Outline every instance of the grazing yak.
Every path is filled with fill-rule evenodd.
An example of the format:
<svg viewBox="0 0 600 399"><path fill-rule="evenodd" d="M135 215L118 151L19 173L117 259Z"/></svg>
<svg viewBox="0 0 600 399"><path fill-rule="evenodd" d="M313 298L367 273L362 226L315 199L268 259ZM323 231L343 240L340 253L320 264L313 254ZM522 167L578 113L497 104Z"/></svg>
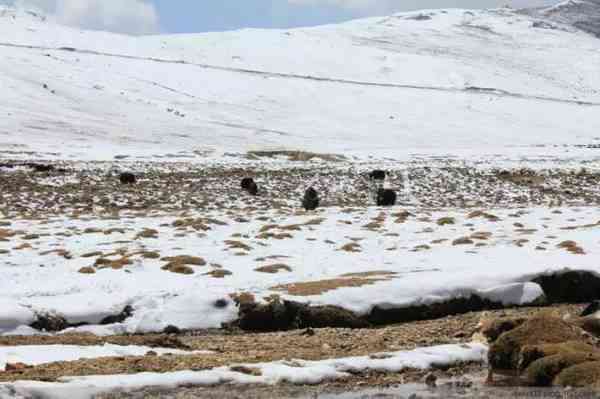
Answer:
<svg viewBox="0 0 600 399"><path fill-rule="evenodd" d="M129 172L124 172L119 175L119 179L121 184L134 184L137 182L137 178L136 177L133 173Z"/></svg>
<svg viewBox="0 0 600 399"><path fill-rule="evenodd" d="M247 177L242 179L241 184L241 188L246 191L249 195L256 196L258 193L258 187L256 183L252 178Z"/></svg>
<svg viewBox="0 0 600 399"><path fill-rule="evenodd" d="M376 200L377 206L394 206L397 199L397 195L395 191L391 189L385 188L381 188L377 191Z"/></svg>
<svg viewBox="0 0 600 399"><path fill-rule="evenodd" d="M387 172L382 170L374 170L368 174L370 180L381 181L385 180L386 176L387 176Z"/></svg>
<svg viewBox="0 0 600 399"><path fill-rule="evenodd" d="M310 210L314 210L318 207L320 202L319 197L317 192L313 187L309 187L305 192L302 202L302 206L303 206L305 210L309 211Z"/></svg>

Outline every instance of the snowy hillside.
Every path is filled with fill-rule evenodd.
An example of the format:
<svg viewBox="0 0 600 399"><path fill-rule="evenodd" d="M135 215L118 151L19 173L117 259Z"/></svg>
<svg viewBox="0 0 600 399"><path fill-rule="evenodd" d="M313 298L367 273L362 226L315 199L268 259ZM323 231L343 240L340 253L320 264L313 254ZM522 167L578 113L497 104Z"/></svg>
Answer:
<svg viewBox="0 0 600 399"><path fill-rule="evenodd" d="M301 149L326 153L385 156L403 159L415 153L521 157L539 155L597 156L592 152L570 147L600 143L600 41L592 35L560 22L547 22L507 9L484 11L455 10L418 12L354 21L338 25L289 30L244 30L234 32L168 36L130 37L101 32L81 31L54 24L52 20L8 8L0 8L0 146L0 158L33 157L68 159L112 159L116 156L206 159L207 154L241 153L258 149Z"/></svg>

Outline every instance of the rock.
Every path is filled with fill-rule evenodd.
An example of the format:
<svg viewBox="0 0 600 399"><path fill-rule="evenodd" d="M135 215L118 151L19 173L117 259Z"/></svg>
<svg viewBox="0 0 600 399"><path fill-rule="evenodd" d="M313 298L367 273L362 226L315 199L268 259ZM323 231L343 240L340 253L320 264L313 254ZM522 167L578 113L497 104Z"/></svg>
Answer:
<svg viewBox="0 0 600 399"><path fill-rule="evenodd" d="M566 369L579 364L592 361L600 361L600 352L592 346L578 342L566 342L568 343L541 346L533 348L525 347L522 355L523 359L521 368L525 368L524 373L526 379L529 384L536 386L551 386L556 376ZM532 360L537 356L539 358ZM533 361L527 362L528 359Z"/></svg>
<svg viewBox="0 0 600 399"><path fill-rule="evenodd" d="M591 387L595 389L600 388L600 361L592 361L590 362L584 362L562 370L554 379L553 384L557 386L572 387Z"/></svg>
<svg viewBox="0 0 600 399"><path fill-rule="evenodd" d="M394 206L396 202L397 198L397 194L392 190L390 189L380 188L377 192L376 198L376 202L377 206Z"/></svg>
<svg viewBox="0 0 600 399"><path fill-rule="evenodd" d="M532 282L539 284L542 288L549 303L576 303L591 302L600 299L600 278L596 273L585 271L565 271L536 277Z"/></svg>
<svg viewBox="0 0 600 399"><path fill-rule="evenodd" d="M305 210L310 211L317 209L320 203L320 201L319 196L317 192L313 187L309 187L305 192L302 202L302 206L303 206Z"/></svg>
<svg viewBox="0 0 600 399"><path fill-rule="evenodd" d="M133 307L129 305L126 305L122 311L119 314L115 315L108 316L101 320L100 323L102 325L106 325L110 324L121 323L125 321L125 320L133 315Z"/></svg>
<svg viewBox="0 0 600 399"><path fill-rule="evenodd" d="M583 317L588 316L594 314L600 310L600 301L594 301L588 305L581 313L580 316Z"/></svg>
<svg viewBox="0 0 600 399"><path fill-rule="evenodd" d="M119 175L119 180L121 184L134 184L137 182L137 178L136 177L133 173L129 172L124 172Z"/></svg>
<svg viewBox="0 0 600 399"><path fill-rule="evenodd" d="M47 314L38 314L35 322L29 325L33 328L37 330L49 332L56 332L61 331L69 327L67 320L63 317L59 315Z"/></svg>
<svg viewBox="0 0 600 399"><path fill-rule="evenodd" d="M571 341L576 342L583 342L582 334L582 330L575 326L566 322L560 318L553 316L544 314L531 318L515 328L509 331L502 333L499 337L490 347L488 355L489 364L492 371L498 371L502 372L511 370L516 372L521 369L523 347L530 346L548 344L558 344Z"/></svg>
<svg viewBox="0 0 600 399"><path fill-rule="evenodd" d="M437 386L437 376L433 373L429 373L423 378L424 382L427 386L432 388Z"/></svg>

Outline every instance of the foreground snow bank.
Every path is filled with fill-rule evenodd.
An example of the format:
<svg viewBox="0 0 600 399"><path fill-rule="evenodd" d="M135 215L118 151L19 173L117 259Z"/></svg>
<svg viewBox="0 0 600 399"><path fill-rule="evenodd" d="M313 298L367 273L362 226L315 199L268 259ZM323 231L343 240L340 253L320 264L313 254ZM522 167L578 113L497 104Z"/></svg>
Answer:
<svg viewBox="0 0 600 399"><path fill-rule="evenodd" d="M38 365L48 363L63 361L72 361L82 359L90 359L103 357L124 356L144 356L147 352L152 351L160 355L168 353L175 354L188 354L192 352L166 348L155 348L144 346L125 346L109 344L98 346L55 345L8 346L6 347L0 347L0 370L4 370L7 363L23 363L29 365Z"/></svg>
<svg viewBox="0 0 600 399"><path fill-rule="evenodd" d="M347 214L340 208L323 209L318 215L320 224L306 225L316 218L311 215L280 215L274 210L265 214L279 226L273 230L297 226L290 238L279 240L261 238L258 232L270 223L257 219L240 224L234 217L217 210L208 216L226 224L213 226L209 235L200 238L192 231L184 233L175 227L179 218L172 215L115 219L76 220L60 217L46 221L12 220L11 231L45 233L33 242L18 234L0 245L0 249L9 252L1 257L6 266L0 269L0 334L30 334L36 332L26 327L39 315L60 315L70 324L85 322L91 325L68 330L104 335L158 332L170 325L183 329L217 328L238 318L238 308L229 295L248 291L259 301L276 293L284 299L313 305L335 305L365 317L374 309L397 309L441 303L474 296L505 305L523 305L536 301L542 294L541 286L532 281L538 276L574 270L598 273L598 211L595 207L499 209L487 210L499 220L492 221L458 210L423 211L416 208L404 208L413 215L400 224L395 215L401 208L383 210L373 207ZM194 266L191 276L164 271L165 258L182 255L203 257L206 266ZM109 254L125 249L132 263L121 270L97 267L92 275L77 273L81 268L88 267ZM128 304L134 314L120 323L97 326L107 316L119 315ZM233 235L241 235L241 243L249 248L241 254L228 247ZM282 262L290 269L271 274L260 271L260 267L271 265ZM156 229L161 239L135 237L145 228ZM360 240L360 252L339 250L352 239ZM156 252L162 259L146 259L138 255L142 250ZM61 247L73 254L70 260L51 252ZM125 233L83 233L90 228L106 231L121 229ZM219 270L216 265L231 273L220 279L210 274ZM571 242L581 248L580 253L573 253L563 247ZM364 227L379 217L384 218L375 230ZM454 224L440 226L437 222L444 217L454 220ZM33 243L34 249L18 251L14 247ZM96 259L83 255L102 251ZM208 217L200 212L189 217Z"/></svg>
<svg viewBox="0 0 600 399"><path fill-rule="evenodd" d="M132 375L118 375L75 377L62 378L59 383L51 383L24 381L0 385L0 393L3 389L14 390L17 395L54 399L84 399L100 393L118 389L131 390L149 386L157 386L168 388L184 385L212 385L226 383L253 384L259 383L274 384L285 382L297 384L315 384L327 380L347 377L349 372L359 372L370 370L397 372L406 368L425 369L433 367L447 366L462 362L484 362L487 356L487 349L485 345L473 343L466 345L446 345L377 355L315 361L282 361L249 365L244 365L258 375L250 375L233 371L228 367L222 367L210 370L196 371L184 371L160 374L156 373L143 373Z"/></svg>

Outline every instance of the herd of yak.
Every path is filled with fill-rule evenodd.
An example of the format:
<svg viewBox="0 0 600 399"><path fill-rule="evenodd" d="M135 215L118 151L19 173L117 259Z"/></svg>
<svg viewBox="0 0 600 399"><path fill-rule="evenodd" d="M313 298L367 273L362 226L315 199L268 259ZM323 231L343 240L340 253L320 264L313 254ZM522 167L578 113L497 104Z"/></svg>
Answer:
<svg viewBox="0 0 600 399"><path fill-rule="evenodd" d="M387 174L384 170L374 170L368 174L368 178L374 185L374 200L378 206L391 206L395 205L397 199L397 195L395 191L391 189L382 187ZM317 209L320 203L319 193L312 187L307 188L302 199L302 205L305 210L310 211ZM253 196L258 195L259 191L257 184L253 178L247 177L242 179L241 184L241 189ZM132 184L136 183L136 176L128 171L120 174L119 179L122 184Z"/></svg>

